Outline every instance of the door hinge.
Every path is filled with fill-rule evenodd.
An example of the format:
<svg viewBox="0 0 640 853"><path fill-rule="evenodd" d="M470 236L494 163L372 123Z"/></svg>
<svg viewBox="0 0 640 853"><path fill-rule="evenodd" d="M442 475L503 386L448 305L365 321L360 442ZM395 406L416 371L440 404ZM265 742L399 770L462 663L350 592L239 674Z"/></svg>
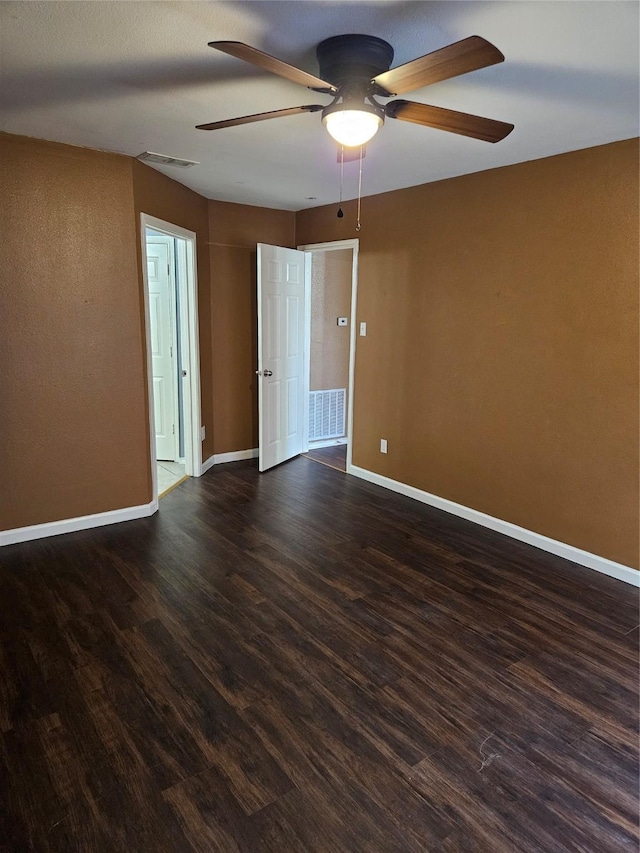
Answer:
<svg viewBox="0 0 640 853"><path fill-rule="evenodd" d="M175 434L175 424L173 424L172 427L172 434Z"/></svg>
<svg viewBox="0 0 640 853"><path fill-rule="evenodd" d="M170 358L173 358L173 348L171 344L170 349Z"/></svg>
<svg viewBox="0 0 640 853"><path fill-rule="evenodd" d="M167 264L167 273L169 277L170 275L170 266L171 265Z"/></svg>

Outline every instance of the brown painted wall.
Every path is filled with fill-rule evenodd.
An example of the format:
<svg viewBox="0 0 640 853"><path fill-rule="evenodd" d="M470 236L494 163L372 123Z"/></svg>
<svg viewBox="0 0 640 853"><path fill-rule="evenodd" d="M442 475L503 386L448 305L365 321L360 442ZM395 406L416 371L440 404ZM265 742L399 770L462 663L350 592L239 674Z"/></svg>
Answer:
<svg viewBox="0 0 640 853"><path fill-rule="evenodd" d="M310 354L310 391L348 388L350 325L342 327L337 325L337 317L347 316L350 324L353 253L351 248L313 253L311 272L311 331ZM345 413L348 408L348 390L345 399Z"/></svg>
<svg viewBox="0 0 640 853"><path fill-rule="evenodd" d="M368 198L363 201L360 241L358 321L368 321L368 337L357 339L353 456L355 464L627 565L638 567L638 140L631 140ZM297 243L353 238L354 205L348 204L342 221L336 218L334 205L297 214ZM379 454L380 437L389 439L389 455Z"/></svg>
<svg viewBox="0 0 640 853"><path fill-rule="evenodd" d="M638 145L629 141L364 199L361 239L358 318L368 322L368 336L357 340L354 463L628 565L638 564ZM0 134L1 198L0 366L2 371L0 482L0 528L5 529L146 503L150 499L146 399L137 218L141 210L197 232L204 421L208 430L203 456L256 446L255 329L255 242L290 245L353 237L353 204L338 221L333 207L307 211L294 214L206 200L130 158ZM389 439L389 455L378 454L380 436Z"/></svg>
<svg viewBox="0 0 640 853"><path fill-rule="evenodd" d="M142 280L140 226L140 213L145 213L194 232L196 236L197 257L198 295L202 423L205 427L206 436L202 446L202 458L206 461L214 452L213 378L209 238L207 199L137 160L133 160L133 187L135 204L139 286L142 300ZM145 315L141 302L141 317Z"/></svg>
<svg viewBox="0 0 640 853"><path fill-rule="evenodd" d="M211 283L211 305L214 372L213 385L214 435L214 453L220 453L255 448L258 444L257 391L255 371L257 363L256 245L260 242L289 247L295 246L295 213L215 201L209 201L209 216Z"/></svg>
<svg viewBox="0 0 640 853"><path fill-rule="evenodd" d="M2 262L0 358L2 390L0 402L0 529L10 529L147 503L151 497L139 214L143 212L188 229L197 234L202 417L207 433L202 456L256 446L255 370L255 243L266 242L294 245L294 213L210 202L182 185L131 158L0 133ZM209 238L210 221L214 243Z"/></svg>
<svg viewBox="0 0 640 853"><path fill-rule="evenodd" d="M2 376L0 455L0 530L53 521L149 502L150 494L143 343L140 324L131 164L130 158L0 134L1 201L0 240L0 368Z"/></svg>

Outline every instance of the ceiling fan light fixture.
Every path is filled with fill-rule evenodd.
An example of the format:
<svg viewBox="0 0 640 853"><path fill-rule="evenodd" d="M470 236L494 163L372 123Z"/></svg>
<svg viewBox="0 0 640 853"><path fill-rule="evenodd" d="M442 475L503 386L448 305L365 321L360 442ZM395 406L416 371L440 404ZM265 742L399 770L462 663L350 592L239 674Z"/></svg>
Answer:
<svg viewBox="0 0 640 853"><path fill-rule="evenodd" d="M381 109L365 104L361 104L356 107L347 106L343 103L330 105L323 111L322 120L328 132L336 142L346 147L362 146L372 138L382 126L384 122L384 115Z"/></svg>
<svg viewBox="0 0 640 853"><path fill-rule="evenodd" d="M310 104L259 113L198 125L196 129L210 131L299 114L321 112L323 123L331 136L341 147L340 162L345 163L344 148L360 149L360 160L364 155L364 146L384 124L385 118L396 119L489 142L499 142L513 130L513 124L399 98L382 105L375 98L390 98L502 62L506 58L495 46L480 36L472 36L390 69L395 52L389 43L375 36L351 33L328 38L318 44L316 50L320 76L316 77L300 69L244 43L232 41L217 41L208 43L214 48L319 93L333 96L334 100L330 105Z"/></svg>

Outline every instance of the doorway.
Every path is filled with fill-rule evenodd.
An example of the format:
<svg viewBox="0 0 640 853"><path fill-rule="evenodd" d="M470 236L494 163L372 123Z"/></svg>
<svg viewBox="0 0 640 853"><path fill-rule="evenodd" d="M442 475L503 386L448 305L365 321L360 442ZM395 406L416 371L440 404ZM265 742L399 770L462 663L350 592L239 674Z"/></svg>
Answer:
<svg viewBox="0 0 640 853"><path fill-rule="evenodd" d="M196 237L194 233L145 214L141 215L142 266L143 270L149 402L150 452L151 476L154 502L189 476L200 476L202 467L200 435L200 384L197 305Z"/></svg>
<svg viewBox="0 0 640 853"><path fill-rule="evenodd" d="M350 472L352 460L353 395L356 331L358 239L298 246L311 256L311 282L307 313L307 339L310 343L309 368L309 447L305 455L312 460L344 472Z"/></svg>

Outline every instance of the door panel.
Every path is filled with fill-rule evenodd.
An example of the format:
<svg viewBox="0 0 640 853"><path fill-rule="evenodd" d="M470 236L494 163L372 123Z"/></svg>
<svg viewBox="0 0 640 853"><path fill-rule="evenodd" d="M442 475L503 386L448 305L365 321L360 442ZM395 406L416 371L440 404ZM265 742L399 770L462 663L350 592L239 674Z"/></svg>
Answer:
<svg viewBox="0 0 640 853"><path fill-rule="evenodd" d="M295 436L299 428L298 419L299 407L298 378L289 378L287 381L287 429L288 427L287 435L289 439Z"/></svg>
<svg viewBox="0 0 640 853"><path fill-rule="evenodd" d="M287 328L289 331L287 338L287 358L298 358L300 354L299 346L300 338L300 332L297 321L301 307L298 297L289 297L287 299Z"/></svg>
<svg viewBox="0 0 640 853"><path fill-rule="evenodd" d="M162 434L166 431L166 425L164 415L164 408L163 379L160 377L153 377L154 411L156 431Z"/></svg>
<svg viewBox="0 0 640 853"><path fill-rule="evenodd" d="M308 447L304 428L305 418L305 392L308 382L308 355L305 351L305 294L309 272L309 261L304 252L258 243L258 348L259 416L259 469L263 471L299 454Z"/></svg>
<svg viewBox="0 0 640 853"><path fill-rule="evenodd" d="M280 356L281 337L280 320L280 296L276 294L268 294L266 302L267 310L267 324L266 333L264 338L265 346L265 356L268 360L273 361L279 360ZM273 279L269 284L274 284Z"/></svg>
<svg viewBox="0 0 640 853"><path fill-rule="evenodd" d="M264 404L264 410L266 422L266 428L265 435L269 448L274 448L280 438L280 396L281 384L279 380L268 382L266 388L267 392Z"/></svg>
<svg viewBox="0 0 640 853"><path fill-rule="evenodd" d="M177 368L174 265L172 238L148 235L146 241L149 299L149 308L156 442L156 459L174 461L178 458L177 399Z"/></svg>

